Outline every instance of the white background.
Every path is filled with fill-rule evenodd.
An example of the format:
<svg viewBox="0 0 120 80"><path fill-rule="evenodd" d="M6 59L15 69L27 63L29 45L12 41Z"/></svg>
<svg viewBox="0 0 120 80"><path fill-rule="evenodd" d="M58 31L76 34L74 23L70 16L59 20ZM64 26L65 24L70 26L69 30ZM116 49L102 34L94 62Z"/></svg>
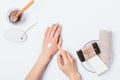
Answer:
<svg viewBox="0 0 120 80"><path fill-rule="evenodd" d="M34 64L40 52L43 36L45 29L54 23L58 23L62 24L63 28L62 35L64 40L63 47L64 49L69 51L72 56L76 59L79 71L81 74L83 78L83 80L120 80L120 29L120 0L35 0L35 4L28 10L24 13L25 19L24 23L16 25L13 25L9 23L6 19L7 13L9 9L14 8L23 8L24 5L30 1L31 0L0 0L0 80L24 80L25 77ZM98 39L98 34L100 29L111 30L113 33L113 60L112 65L109 71L100 77L95 74L88 72L82 67L78 58L76 54L76 50L80 49L87 42L91 40L95 40ZM22 43L13 43L8 41L4 39L3 34L4 34L6 30L13 28L18 28L22 30L28 29L27 28L31 25L35 23L35 22L39 22L39 24L37 25L28 32L28 38L26 42ZM47 68L44 74L43 79L44 80L67 80L67 77L60 71L56 60L57 56L56 54L55 56L50 63Z"/></svg>

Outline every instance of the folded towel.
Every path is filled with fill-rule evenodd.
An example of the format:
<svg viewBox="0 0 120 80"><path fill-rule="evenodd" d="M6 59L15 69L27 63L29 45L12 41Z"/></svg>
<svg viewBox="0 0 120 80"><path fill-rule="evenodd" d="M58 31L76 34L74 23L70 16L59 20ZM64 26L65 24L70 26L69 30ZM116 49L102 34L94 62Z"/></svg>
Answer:
<svg viewBox="0 0 120 80"><path fill-rule="evenodd" d="M102 59L105 64L109 65L111 62L112 48L112 32L111 31L101 30L99 32L99 45L101 52L99 55L101 59Z"/></svg>
<svg viewBox="0 0 120 80"><path fill-rule="evenodd" d="M89 43L82 49L83 53L83 54L85 58L85 60L88 60L97 55L96 54L96 53L92 45L92 43Z"/></svg>

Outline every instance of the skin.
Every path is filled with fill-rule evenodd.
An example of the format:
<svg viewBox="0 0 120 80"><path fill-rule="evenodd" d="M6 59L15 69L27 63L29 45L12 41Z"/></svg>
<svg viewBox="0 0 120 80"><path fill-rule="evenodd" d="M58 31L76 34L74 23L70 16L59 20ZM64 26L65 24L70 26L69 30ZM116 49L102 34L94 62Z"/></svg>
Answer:
<svg viewBox="0 0 120 80"><path fill-rule="evenodd" d="M63 72L69 79L70 80L81 80L81 77L77 69L77 67L75 59L66 51L65 51L60 47L58 47L60 51L60 53L57 59L58 65L59 63L59 67Z"/></svg>
<svg viewBox="0 0 120 80"><path fill-rule="evenodd" d="M61 25L57 24L56 24L52 25L53 26L47 28L44 34L44 38L42 46L41 52L36 62L31 70L26 77L25 80L39 80L41 79L44 72L47 66L53 57L58 51L59 50L61 50L57 47L60 46L61 48L62 44L63 40L62 41L61 32L62 28ZM61 56L62 56L63 61L65 61L66 64L64 64L64 67L63 66L63 64L60 63L61 59L59 56L58 61L58 62L62 71L68 76L70 80L81 80L77 78L80 77L78 73L77 68L78 67L74 66L74 61L69 64L69 65L68 67L66 62L65 60L67 60L68 63L68 59L64 57L68 57L63 55L65 54L70 55L66 52L62 52L64 53L61 52ZM48 44L51 44L51 46L48 46ZM74 74L69 74L69 73L73 73ZM72 59L72 58L73 57L69 58Z"/></svg>

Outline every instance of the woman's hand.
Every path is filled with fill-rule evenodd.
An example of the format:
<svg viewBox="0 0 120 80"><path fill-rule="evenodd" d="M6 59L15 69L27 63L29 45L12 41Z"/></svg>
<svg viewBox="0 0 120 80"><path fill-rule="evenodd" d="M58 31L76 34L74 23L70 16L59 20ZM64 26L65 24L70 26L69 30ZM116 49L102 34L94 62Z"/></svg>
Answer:
<svg viewBox="0 0 120 80"><path fill-rule="evenodd" d="M47 28L47 29L44 35L44 40L43 41L41 54L45 55L44 56L52 58L54 54L56 54L58 50L57 45L61 46L62 44L62 39L60 33L61 35L61 31L62 29L61 25L57 24L52 25L51 27Z"/></svg>
<svg viewBox="0 0 120 80"><path fill-rule="evenodd" d="M70 80L81 80L79 72L78 72L76 64L75 59L72 58L72 56L70 56L68 52L62 50L62 48L58 47L60 51L60 55L59 55L57 60L60 68L63 72L64 72L65 76L66 74L69 79Z"/></svg>
<svg viewBox="0 0 120 80"><path fill-rule="evenodd" d="M44 35L44 39L42 47L41 53L38 59L33 67L26 77L25 80L37 80L41 79L42 76L45 69L46 69L47 65L50 61L55 53L57 53L58 49L57 47L58 45L61 46L62 44L62 38L60 36L62 28L60 25L56 24L53 25L47 29Z"/></svg>

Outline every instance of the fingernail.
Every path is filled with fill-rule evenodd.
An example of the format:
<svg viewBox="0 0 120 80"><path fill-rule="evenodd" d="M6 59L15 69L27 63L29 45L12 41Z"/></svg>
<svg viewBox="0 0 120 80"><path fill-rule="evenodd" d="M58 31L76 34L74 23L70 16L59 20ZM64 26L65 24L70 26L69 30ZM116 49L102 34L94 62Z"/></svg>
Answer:
<svg viewBox="0 0 120 80"><path fill-rule="evenodd" d="M55 26L55 24L52 24L52 26Z"/></svg>
<svg viewBox="0 0 120 80"><path fill-rule="evenodd" d="M62 25L60 24L58 25L62 27Z"/></svg>
<svg viewBox="0 0 120 80"><path fill-rule="evenodd" d="M59 25L59 23L56 23L56 25Z"/></svg>

